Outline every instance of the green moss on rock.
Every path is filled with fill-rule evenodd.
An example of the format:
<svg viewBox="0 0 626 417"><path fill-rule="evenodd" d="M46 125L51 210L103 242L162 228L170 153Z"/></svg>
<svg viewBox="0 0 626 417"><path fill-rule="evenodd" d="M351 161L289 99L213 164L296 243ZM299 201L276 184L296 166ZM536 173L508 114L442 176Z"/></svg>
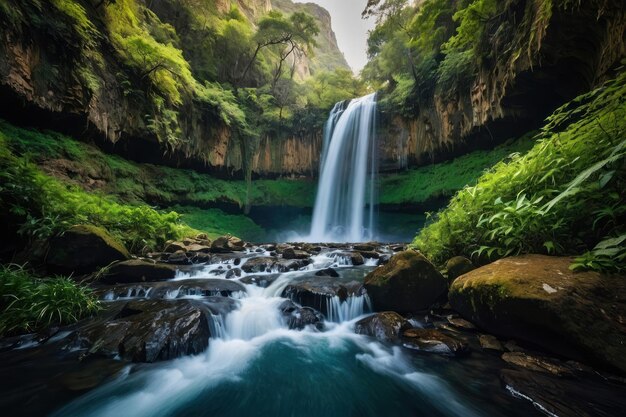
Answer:
<svg viewBox="0 0 626 417"><path fill-rule="evenodd" d="M390 310L402 313L426 309L436 302L445 294L447 286L446 280L424 256L414 251L404 251L392 257L389 263L372 271L365 279L365 286L372 299L374 309L378 311Z"/></svg>
<svg viewBox="0 0 626 417"><path fill-rule="evenodd" d="M50 241L50 248L46 261L51 269L67 272L87 273L106 266L113 262L128 259L130 255L123 245L103 228L91 225L75 225L61 235L53 237Z"/></svg>
<svg viewBox="0 0 626 417"><path fill-rule="evenodd" d="M526 341L563 356L578 360L583 360L626 371L626 328L622 319L626 314L626 282L623 277L604 275L594 272L574 273L569 268L572 259L567 257L552 257L540 255L526 255L503 259L465 274L454 281L449 292L450 303L461 315L491 333Z"/></svg>

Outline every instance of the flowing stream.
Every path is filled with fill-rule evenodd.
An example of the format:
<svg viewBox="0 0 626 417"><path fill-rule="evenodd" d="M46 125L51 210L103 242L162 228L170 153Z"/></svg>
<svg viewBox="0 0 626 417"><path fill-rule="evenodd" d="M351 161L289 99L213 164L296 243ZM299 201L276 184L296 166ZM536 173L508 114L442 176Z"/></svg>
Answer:
<svg viewBox="0 0 626 417"><path fill-rule="evenodd" d="M342 102L335 105L325 126L323 152L320 169L320 176L310 232L308 240L315 242L360 242L374 239L376 232L375 210L376 196L375 186L377 169L377 158L375 144L376 112L376 95L373 94L350 101L347 105Z"/></svg>
<svg viewBox="0 0 626 417"><path fill-rule="evenodd" d="M316 271L332 266L340 275L339 282L359 281L374 268L373 263L354 267L342 252L331 249L314 256L311 264L296 271L277 273L271 270L253 274L256 281L267 285L245 284L245 293L233 293L237 307L228 313L212 316L212 334L208 349L202 354L154 364L130 366L114 380L81 396L55 412L53 416L133 416L138 417L209 416L434 416L527 415L528 408L522 407L519 414L512 413L509 407L490 403L494 395L489 393L489 384L481 381L481 368L461 366L454 358L417 355L399 346L387 345L353 332L354 323L371 311L367 294L354 295L341 302L338 297L327 297L323 330L311 325L301 330L290 330L280 309L285 288L290 284L313 279ZM199 267L191 272L178 274L177 281L212 277L233 265L233 259ZM200 295L171 292L167 297L203 299ZM240 266L263 254L251 253ZM497 394L504 403L516 400L503 394ZM251 275L244 272L238 281L249 282ZM492 390L501 391L496 383Z"/></svg>

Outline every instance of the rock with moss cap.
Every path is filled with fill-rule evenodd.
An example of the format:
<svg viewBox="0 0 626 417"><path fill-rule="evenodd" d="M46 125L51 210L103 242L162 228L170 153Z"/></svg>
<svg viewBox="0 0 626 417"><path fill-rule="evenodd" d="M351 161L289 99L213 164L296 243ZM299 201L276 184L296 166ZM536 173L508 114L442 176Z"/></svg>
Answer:
<svg viewBox="0 0 626 417"><path fill-rule="evenodd" d="M122 243L109 234L105 229L91 225L75 225L59 236L53 237L50 241L50 248L45 261L51 270L66 273L89 273L106 266L113 262L128 259L130 255Z"/></svg>
<svg viewBox="0 0 626 417"><path fill-rule="evenodd" d="M365 277L365 287L372 300L373 306L376 311L382 311L389 310L404 313L422 310L426 309L446 295L447 283L445 279L425 257L416 251L403 251L392 257L389 263L376 269Z"/></svg>
<svg viewBox="0 0 626 417"><path fill-rule="evenodd" d="M447 261L446 266L447 273L448 277L448 281L451 283L457 278L477 268L473 264L469 259L462 256L456 256Z"/></svg>
<svg viewBox="0 0 626 417"><path fill-rule="evenodd" d="M585 361L626 371L626 323L623 319L626 315L626 281L624 277L604 276L596 272L572 272L569 268L573 258L536 255L527 255L503 259L470 272L455 280L450 289L449 296L451 306L467 319L491 333L526 341L562 356L577 360Z"/></svg>

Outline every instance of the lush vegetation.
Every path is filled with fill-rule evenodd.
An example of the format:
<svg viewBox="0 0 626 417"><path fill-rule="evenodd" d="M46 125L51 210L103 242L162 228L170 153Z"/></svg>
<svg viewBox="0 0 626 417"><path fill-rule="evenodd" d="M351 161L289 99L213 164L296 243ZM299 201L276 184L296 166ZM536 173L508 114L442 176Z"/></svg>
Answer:
<svg viewBox="0 0 626 417"><path fill-rule="evenodd" d="M6 226L17 227L16 232L28 242L47 238L63 231L72 225L86 223L105 227L125 244L129 250L137 252L144 249L155 249L169 239L179 238L193 231L180 222L180 216L174 212L161 213L145 205L129 205L119 203L112 197L97 193L88 193L78 186L62 182L55 178L43 173L37 165L29 160L28 155L16 155L9 146L9 140L4 131L0 131L0 209Z"/></svg>
<svg viewBox="0 0 626 417"><path fill-rule="evenodd" d="M260 136L270 134L283 136L297 133L319 125L319 116L328 112L335 101L354 97L364 91L364 84L356 81L344 60L326 33L320 33L319 21L312 17L316 6L296 4L286 0L280 1L270 13L253 16L244 14L234 6L229 10L221 10L213 0L144 2L136 0L123 0L95 2L84 0L22 0L5 2L0 5L0 24L17 33L28 31L33 36L46 37L51 53L43 53L34 75L34 82L51 88L77 77L90 95L100 96L103 89L117 88L131 108L140 108L138 125L159 140L166 151L181 151L201 159L208 159L195 136L188 131L188 113L191 106L208 115L213 127L223 124L229 127L244 150L244 167L249 170L249 161ZM319 53L321 59L329 57L334 64L320 63L314 57ZM310 76L307 66L314 70L314 78L304 83ZM314 91L312 84L320 87Z"/></svg>
<svg viewBox="0 0 626 417"><path fill-rule="evenodd" d="M21 332L32 332L52 326L72 323L99 310L99 304L89 289L65 277L47 278L37 278L31 275L25 268L16 265L0 266L0 337Z"/></svg>
<svg viewBox="0 0 626 417"><path fill-rule="evenodd" d="M467 187L455 195L447 208L433 216L432 223L420 232L412 244L440 263L455 255L464 254L482 262L520 253L582 254L571 267L613 271L626 270L626 204L624 192L626 177L626 142L624 138L626 131L626 74L622 73L617 79L594 91L581 96L557 110L550 118L538 137L538 143L525 155L515 155L508 161L501 162L482 176L476 185Z"/></svg>
<svg viewBox="0 0 626 417"><path fill-rule="evenodd" d="M204 207L226 204L242 208L245 204L248 191L246 183L241 180L224 180L195 171L148 164L138 164L118 156L104 153L97 147L54 132L19 128L0 120L0 135L13 152L22 158L36 163L46 172L69 183L113 197L122 203L137 204L146 203L159 206L170 206L178 204L186 204ZM250 188L250 204L257 206L287 205L297 207L312 207L315 191L314 182L307 180L255 180Z"/></svg>
<svg viewBox="0 0 626 417"><path fill-rule="evenodd" d="M517 2L489 0L428 0L413 2L406 0L369 0L363 16L376 18L377 25L368 40L369 61L363 72L364 78L376 88L386 92L381 103L406 116L414 116L418 107L431 105L433 97L454 98L459 92L467 92L472 81L481 69L491 72L497 67L497 75L503 82L507 80L521 60L534 57L539 49L554 9L570 9L576 6L576 2L569 0L543 0L527 1L521 8ZM511 22L515 22L515 30L511 26Z"/></svg>
<svg viewBox="0 0 626 417"><path fill-rule="evenodd" d="M483 172L497 163L507 158L514 157L527 151L534 145L536 132L532 132L521 138L512 139L491 150L480 150L474 151L449 161L420 167L396 174L382 175L380 179L380 190L379 199L381 204L398 205L419 205L436 199L452 197L455 193L467 185L473 185Z"/></svg>
<svg viewBox="0 0 626 417"><path fill-rule="evenodd" d="M181 214L183 221L187 224L196 229L206 232L210 239L224 235L226 230L230 234L255 242L261 242L267 239L268 232L248 217L241 214L229 214L219 209L206 209L190 206L174 206L171 209Z"/></svg>

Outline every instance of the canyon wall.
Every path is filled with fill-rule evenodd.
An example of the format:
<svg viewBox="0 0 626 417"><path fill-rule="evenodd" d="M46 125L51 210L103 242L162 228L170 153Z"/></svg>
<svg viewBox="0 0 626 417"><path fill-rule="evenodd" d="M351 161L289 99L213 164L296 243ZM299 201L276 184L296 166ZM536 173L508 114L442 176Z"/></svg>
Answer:
<svg viewBox="0 0 626 417"><path fill-rule="evenodd" d="M566 10L555 8L548 21L536 25L538 11L532 8L533 0L509 0L506 12L490 22L492 35L486 41L485 48L491 48L497 58L481 63L479 72L466 88L453 95L438 92L418 105L416 113L408 118L397 115L393 109L383 109L379 122L379 150L382 170L393 171L446 159L472 149L488 148L513 136L532 130L556 107L602 82L619 65L625 54L626 6L619 0L583 2ZM215 108L187 98L177 109L176 121L179 129L174 147L157 136L149 126L154 120L146 117L146 109L132 100L133 91L120 83L119 73L123 71L104 34L99 40L104 62L93 70L100 81L99 89L90 88L80 73L85 64L84 54L66 38L51 37L47 31L3 26L0 33L0 116L27 125L56 129L81 137L90 137L106 149L138 161L194 168L226 177L242 176L249 144L237 137L232 128L220 119ZM251 166L254 177L316 176L321 152L321 130L297 134L286 132L274 135L262 135L252 147ZM322 29L318 52L338 66L346 65L330 26L330 17L326 11L314 5L296 5L287 0L219 0L216 5L225 11L234 3L250 18L258 17L277 4L286 13L305 7L317 16ZM304 73L323 68L329 63L316 58L299 69ZM168 8L159 9L154 1L155 14L169 15ZM96 23L99 11L86 8ZM520 22L531 22L533 26L525 27ZM171 23L175 28L177 21L172 17Z"/></svg>

